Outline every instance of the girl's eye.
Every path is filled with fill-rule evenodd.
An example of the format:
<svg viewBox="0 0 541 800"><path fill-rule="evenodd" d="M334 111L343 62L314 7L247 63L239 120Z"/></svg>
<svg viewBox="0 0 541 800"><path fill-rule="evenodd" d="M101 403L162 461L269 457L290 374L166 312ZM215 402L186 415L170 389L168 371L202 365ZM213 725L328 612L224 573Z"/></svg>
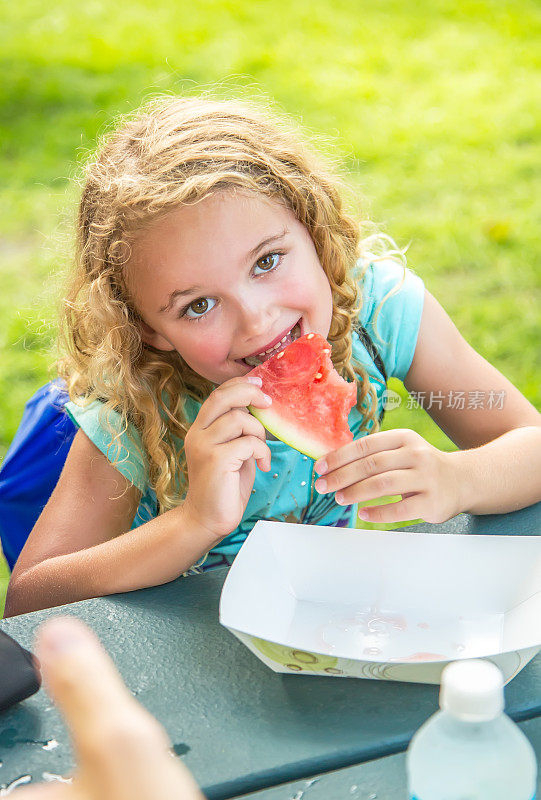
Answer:
<svg viewBox="0 0 541 800"><path fill-rule="evenodd" d="M256 260L255 267L260 269L264 272L268 272L277 267L281 259L282 253L269 253Z"/></svg>
<svg viewBox="0 0 541 800"><path fill-rule="evenodd" d="M214 307L216 301L209 298L198 298L193 301L187 306L185 308L182 315L192 319L199 318L203 316Z"/></svg>
<svg viewBox="0 0 541 800"><path fill-rule="evenodd" d="M216 305L216 301L210 298L201 297L191 302L179 312L181 317L185 316L191 319L201 319ZM255 268L259 269L264 273L268 273L277 267L280 263L284 253L280 252L273 252L260 257L255 264Z"/></svg>

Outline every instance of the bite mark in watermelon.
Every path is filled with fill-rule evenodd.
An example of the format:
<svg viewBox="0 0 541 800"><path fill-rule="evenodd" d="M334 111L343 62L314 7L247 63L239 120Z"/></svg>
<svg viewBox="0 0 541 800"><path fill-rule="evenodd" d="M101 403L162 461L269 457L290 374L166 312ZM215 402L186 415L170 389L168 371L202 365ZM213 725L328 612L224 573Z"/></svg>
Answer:
<svg viewBox="0 0 541 800"><path fill-rule="evenodd" d="M349 412L357 400L356 383L346 381L336 372L330 357L331 347L320 334L309 333L292 342L275 355L253 369L248 375L262 378L262 390L272 398L272 404L267 410L249 406L249 411L258 419L270 433L297 450L315 459L354 440L347 422Z"/></svg>

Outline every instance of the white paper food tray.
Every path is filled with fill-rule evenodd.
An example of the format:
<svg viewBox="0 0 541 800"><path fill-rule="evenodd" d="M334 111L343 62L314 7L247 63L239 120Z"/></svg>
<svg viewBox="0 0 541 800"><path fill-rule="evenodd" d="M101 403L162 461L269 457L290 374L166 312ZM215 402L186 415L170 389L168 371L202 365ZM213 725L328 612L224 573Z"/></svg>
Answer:
<svg viewBox="0 0 541 800"><path fill-rule="evenodd" d="M507 683L541 650L541 538L533 536L469 535L372 531L260 521L249 535L231 567L220 598L220 622L239 638L255 655L276 672L438 683L444 666L455 659L486 657L500 668Z"/></svg>

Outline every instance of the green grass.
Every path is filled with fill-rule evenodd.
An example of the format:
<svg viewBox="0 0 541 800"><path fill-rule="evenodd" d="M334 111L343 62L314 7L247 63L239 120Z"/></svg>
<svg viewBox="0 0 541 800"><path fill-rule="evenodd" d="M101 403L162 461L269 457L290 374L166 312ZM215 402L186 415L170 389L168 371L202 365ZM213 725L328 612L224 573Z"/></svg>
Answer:
<svg viewBox="0 0 541 800"><path fill-rule="evenodd" d="M76 188L70 181L113 119L155 92L192 92L220 82L224 94L239 91L273 99L317 136L321 146L337 154L343 170L362 200L360 207L402 246L409 244L409 262L448 311L468 341L511 380L538 407L541 403L541 387L538 379L540 282L537 222L541 215L537 177L541 146L538 94L540 6L532 0L471 0L452 4L438 0L383 0L359 5L357 1L206 0L186 6L173 0L122 0L112 5L99 0L77 5L61 0L48 8L34 0L4 6L0 38L0 139L0 212L4 239L0 245L0 459L15 432L26 398L49 377L48 369L54 360L55 302L62 272L69 263ZM387 415L386 426L409 425L442 449L452 445L424 412L402 408Z"/></svg>

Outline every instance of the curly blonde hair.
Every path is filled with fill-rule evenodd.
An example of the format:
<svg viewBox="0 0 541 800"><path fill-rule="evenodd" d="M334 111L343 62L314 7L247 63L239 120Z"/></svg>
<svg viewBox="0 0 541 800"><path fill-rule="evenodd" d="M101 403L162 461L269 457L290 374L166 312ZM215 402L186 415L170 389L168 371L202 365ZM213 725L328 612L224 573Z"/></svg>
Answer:
<svg viewBox="0 0 541 800"><path fill-rule="evenodd" d="M156 492L160 513L178 504L188 480L182 443L189 426L184 404L188 396L201 404L214 386L191 369L176 351L163 352L142 343L141 321L127 289L124 271L136 234L160 216L184 204L193 204L218 191L234 190L263 195L285 205L308 230L332 290L333 310L329 336L334 366L343 377L358 382L358 408L364 415L362 430L378 431L377 396L364 367L352 360L352 329L363 303L356 286L371 260L401 252L384 247L386 237L376 234L361 240L360 225L345 208L342 198L343 185L327 159L316 153L293 123L243 101L162 97L154 98L107 137L96 157L87 166L79 208L75 267L67 289L61 331L62 356L58 363L59 375L65 379L72 400L83 405L99 398L105 410L120 413L124 433L132 424L140 435L151 486ZM108 456L114 464L121 457L120 433L116 430ZM354 279L353 270L361 255L364 266Z"/></svg>

